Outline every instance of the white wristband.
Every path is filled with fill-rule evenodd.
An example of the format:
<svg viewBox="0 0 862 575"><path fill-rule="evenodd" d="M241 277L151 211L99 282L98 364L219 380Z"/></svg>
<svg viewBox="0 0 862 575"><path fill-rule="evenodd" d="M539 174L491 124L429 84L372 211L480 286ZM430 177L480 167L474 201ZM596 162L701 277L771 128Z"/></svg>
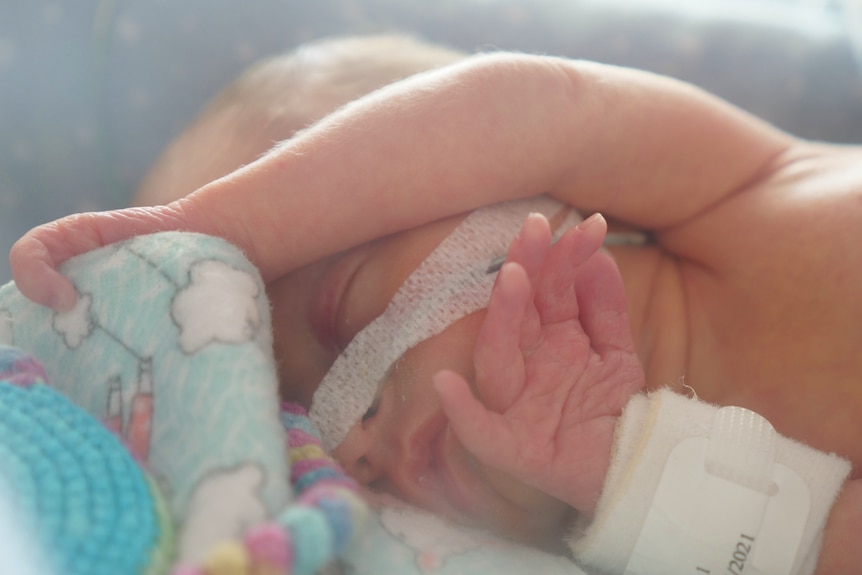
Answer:
<svg viewBox="0 0 862 575"><path fill-rule="evenodd" d="M733 407L719 408L665 390L632 398L618 425L612 462L593 522L579 525L571 548L580 562L603 573L625 574L758 575L800 575L813 573L825 522L835 498L850 471L849 463L834 455L826 454L778 435L764 418L746 409Z"/></svg>

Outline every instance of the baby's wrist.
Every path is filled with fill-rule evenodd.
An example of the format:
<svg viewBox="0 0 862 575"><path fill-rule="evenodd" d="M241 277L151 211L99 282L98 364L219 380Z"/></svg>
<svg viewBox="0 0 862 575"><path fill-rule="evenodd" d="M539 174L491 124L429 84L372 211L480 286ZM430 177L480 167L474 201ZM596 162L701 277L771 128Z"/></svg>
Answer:
<svg viewBox="0 0 862 575"><path fill-rule="evenodd" d="M555 495L577 511L579 518L591 519L595 514L597 505L605 486L611 464L615 440L615 433L620 417L607 417L593 423L592 433L584 441L586 452L578 453L573 459L577 460L578 474L576 482L560 486L560 493Z"/></svg>
<svg viewBox="0 0 862 575"><path fill-rule="evenodd" d="M689 572L724 572L728 549L740 548L739 560L761 573L808 574L816 559L826 517L850 469L847 462L777 435L767 421L744 408L720 408L664 390L632 398L620 419L606 481L593 518L580 518L571 545L580 562L607 573L646 572L668 572L664 560L671 557L676 569L684 563Z"/></svg>

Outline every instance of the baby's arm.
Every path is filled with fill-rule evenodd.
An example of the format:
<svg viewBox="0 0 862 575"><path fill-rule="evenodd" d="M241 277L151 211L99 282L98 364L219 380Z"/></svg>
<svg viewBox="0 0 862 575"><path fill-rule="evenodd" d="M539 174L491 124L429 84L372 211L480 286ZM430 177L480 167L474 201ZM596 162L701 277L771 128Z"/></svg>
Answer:
<svg viewBox="0 0 862 575"><path fill-rule="evenodd" d="M692 217L757 177L775 156L794 140L735 108L688 85L643 72L583 62L510 53L475 56L455 65L399 82L354 102L252 163L167 206L71 216L32 230L14 246L10 258L16 282L26 296L56 308L69 308L75 297L70 284L55 272L56 266L72 256L134 235L172 229L189 230L221 236L244 249L268 281L312 261L379 236L500 201L548 192L585 211L598 211L644 228L667 227Z"/></svg>
<svg viewBox="0 0 862 575"><path fill-rule="evenodd" d="M547 220L531 215L511 247L506 264L501 268L475 348L476 388L482 402L475 398L464 378L452 372L441 372L434 380L444 408L460 441L483 462L566 502L586 515L592 515L609 465L615 425L625 403L644 386L644 375L631 339L624 291L616 266L606 254L599 251L606 229L602 216L594 216L566 234L551 247Z"/></svg>

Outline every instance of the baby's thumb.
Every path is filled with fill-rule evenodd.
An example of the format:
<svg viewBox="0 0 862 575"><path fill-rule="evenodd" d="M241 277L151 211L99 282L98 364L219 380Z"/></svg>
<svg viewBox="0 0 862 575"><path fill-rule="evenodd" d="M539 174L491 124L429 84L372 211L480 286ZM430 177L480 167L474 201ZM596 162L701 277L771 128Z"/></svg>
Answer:
<svg viewBox="0 0 862 575"><path fill-rule="evenodd" d="M437 373L433 379L434 386L440 398L443 410L447 417L453 431L465 448L483 464L500 469L507 469L511 461L512 451L515 444L504 418L500 415L486 409L482 403L474 396L466 380L457 373L445 370Z"/></svg>

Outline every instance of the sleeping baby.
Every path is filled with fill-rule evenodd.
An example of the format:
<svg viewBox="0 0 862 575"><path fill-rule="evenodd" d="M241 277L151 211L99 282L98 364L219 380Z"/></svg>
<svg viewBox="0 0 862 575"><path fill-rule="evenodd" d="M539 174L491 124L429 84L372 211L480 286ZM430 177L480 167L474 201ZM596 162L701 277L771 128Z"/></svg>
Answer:
<svg viewBox="0 0 862 575"><path fill-rule="evenodd" d="M595 64L509 54L472 57L395 36L324 41L255 67L222 92L161 157L139 191L137 203L179 206L187 217L194 202L225 202L212 213L230 214L242 227L294 250L299 225L351 243L285 273L271 273L265 250L223 222L167 220L156 225L222 233L246 248L267 277L282 396L306 405L335 458L362 484L453 519L546 549L570 552L590 570L624 573L850 573L862 563L854 538L862 524L862 490L853 470L862 464L862 361L858 353L862 271L846 264L860 259L859 150L802 143L715 98L671 79ZM276 218L251 227L241 211L264 196ZM59 222L65 238L96 219ZM118 212L111 225L126 224L142 212ZM319 166L319 181L290 175ZM558 115L567 101L576 124ZM806 239L798 249L792 238L803 231ZM344 171L337 187L325 178Z"/></svg>

